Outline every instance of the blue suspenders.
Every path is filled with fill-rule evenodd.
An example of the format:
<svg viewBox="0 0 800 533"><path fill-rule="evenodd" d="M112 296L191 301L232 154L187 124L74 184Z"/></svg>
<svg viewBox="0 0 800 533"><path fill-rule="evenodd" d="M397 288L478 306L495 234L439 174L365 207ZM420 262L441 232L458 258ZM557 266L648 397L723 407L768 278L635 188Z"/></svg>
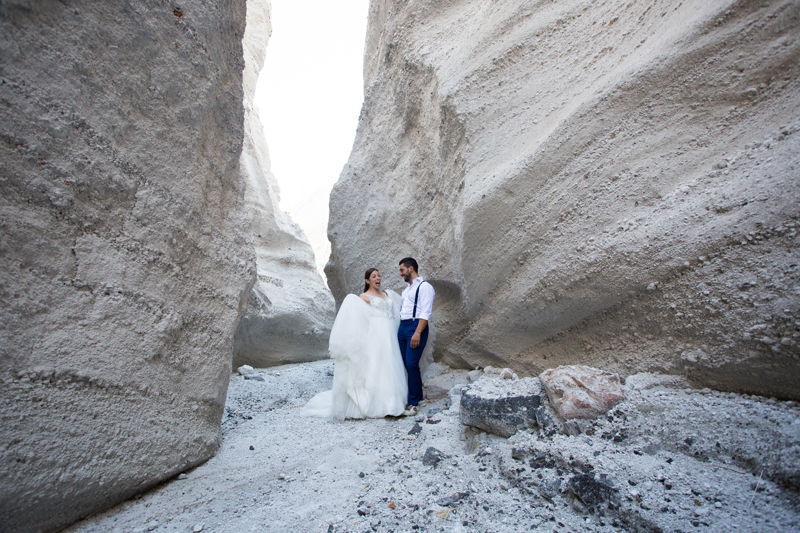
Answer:
<svg viewBox="0 0 800 533"><path fill-rule="evenodd" d="M412 320L416 319L416 314L418 297L421 284L427 282L423 280L418 286L416 290L413 309L412 314Z"/></svg>

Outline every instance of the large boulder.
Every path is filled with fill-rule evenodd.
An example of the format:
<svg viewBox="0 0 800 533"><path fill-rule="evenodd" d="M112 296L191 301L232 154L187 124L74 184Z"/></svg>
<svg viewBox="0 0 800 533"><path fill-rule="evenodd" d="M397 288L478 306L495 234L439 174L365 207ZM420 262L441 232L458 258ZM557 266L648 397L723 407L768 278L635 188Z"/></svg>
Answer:
<svg viewBox="0 0 800 533"><path fill-rule="evenodd" d="M247 27L244 37L245 69L243 75L244 99L244 139L240 161L240 169L246 188L246 202L251 218L250 230L255 248L257 265L257 279L248 296L245 313L237 327L234 344L234 366L249 364L258 367L320 359L327 356L327 343L334 312L334 300L316 268L313 252L303 232L279 206L279 191L276 180L270 170L270 161L261 119L253 101L258 77L263 65L266 43L271 31L268 2L250 1L247 12Z"/></svg>
<svg viewBox="0 0 800 533"><path fill-rule="evenodd" d="M619 375L583 365L568 365L546 370L539 377L542 387L546 393L554 410L562 420L580 419L591 420L605 413L615 405L624 399L624 392Z"/></svg>
<svg viewBox="0 0 800 533"><path fill-rule="evenodd" d="M461 394L459 412L461 423L504 437L509 437L521 430L552 427L551 419L546 407L540 382L538 378L525 378L518 380L508 380L487 374L464 388Z"/></svg>
<svg viewBox="0 0 800 533"><path fill-rule="evenodd" d="M0 109L0 283L3 305L0 314L0 523L4 531L51 531L124 499L209 458L217 448L219 427L230 373L233 333L255 276L255 262L244 200L245 184L238 167L243 135L242 87L245 0L154 3L118 0L107 2L3 2L0 12L0 67L3 95Z"/></svg>
<svg viewBox="0 0 800 533"><path fill-rule="evenodd" d="M365 98L353 151L331 195L329 285L339 301L357 283L364 265L378 265L392 273L399 259L410 254L420 261L422 274L436 286L437 359L459 367L508 366L533 376L553 366L583 362L622 374L645 370L686 374L694 383L736 391L799 399L798 264L800 129L796 111L800 105L800 4L794 1L750 2L667 1L657 8L650 3L611 2L409 2L389 0L370 5L365 64ZM398 278L386 278L386 286L400 286Z"/></svg>

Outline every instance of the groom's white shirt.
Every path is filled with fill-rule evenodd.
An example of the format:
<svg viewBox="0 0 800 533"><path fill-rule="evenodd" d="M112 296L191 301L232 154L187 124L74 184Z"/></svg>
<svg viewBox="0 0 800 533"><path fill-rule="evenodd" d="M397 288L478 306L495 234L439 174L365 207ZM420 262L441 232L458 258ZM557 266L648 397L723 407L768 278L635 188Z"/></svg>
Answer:
<svg viewBox="0 0 800 533"><path fill-rule="evenodd" d="M420 287L417 308L416 316L412 316L416 291L418 286L424 281L422 277L417 277L410 285L403 290L402 295L402 305L400 315L401 320L411 319L415 318L427 320L429 321L432 314L432 307L435 296L435 291L433 287L430 283L425 283Z"/></svg>

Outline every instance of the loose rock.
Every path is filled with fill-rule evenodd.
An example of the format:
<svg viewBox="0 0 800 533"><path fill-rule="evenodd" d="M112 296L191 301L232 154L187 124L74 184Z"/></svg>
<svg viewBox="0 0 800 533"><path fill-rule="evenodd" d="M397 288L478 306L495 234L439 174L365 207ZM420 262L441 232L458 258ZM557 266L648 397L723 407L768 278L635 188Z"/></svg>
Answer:
<svg viewBox="0 0 800 533"><path fill-rule="evenodd" d="M461 396L460 409L460 419L463 424L479 428L500 436L509 437L520 430L538 427L536 412L543 402L542 392L539 380L534 378L526 378L519 380L506 380L486 375L473 384L466 387Z"/></svg>
<svg viewBox="0 0 800 533"><path fill-rule="evenodd" d="M436 467L440 462L442 460L448 457L448 456L439 450L433 447L428 447L425 452L423 456L422 461L423 465Z"/></svg>
<svg viewBox="0 0 800 533"><path fill-rule="evenodd" d="M255 369L252 366L248 365L242 365L237 368L237 372L241 375L243 376L247 376L251 375L255 373Z"/></svg>
<svg viewBox="0 0 800 533"><path fill-rule="evenodd" d="M577 419L594 419L599 415L606 412L624 398L624 392L618 375L588 366L582 365L569 365L546 370L540 376L542 386L546 392L554 409L563 420Z"/></svg>
<svg viewBox="0 0 800 533"><path fill-rule="evenodd" d="M578 474L570 478L567 483L566 490L580 500L588 509L596 509L602 504L611 501L615 494L615 490L606 479L596 478L590 474Z"/></svg>

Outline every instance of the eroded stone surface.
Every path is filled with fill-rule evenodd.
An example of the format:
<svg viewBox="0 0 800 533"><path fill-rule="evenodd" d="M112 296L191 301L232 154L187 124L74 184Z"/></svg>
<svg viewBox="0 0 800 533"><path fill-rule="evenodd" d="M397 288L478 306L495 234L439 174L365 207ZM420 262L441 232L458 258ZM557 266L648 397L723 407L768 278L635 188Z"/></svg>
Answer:
<svg viewBox="0 0 800 533"><path fill-rule="evenodd" d="M800 7L795 1L719 3L699 1L636 4L615 0L600 5L586 1L549 3L499 2L382 2L371 5L365 61L365 99L353 152L331 196L329 284L338 300L356 285L364 264L393 267L402 256L414 255L437 291L438 360L461 367L510 366L520 374L537 375L546 368L583 362L624 374L647 370L682 374L695 383L734 391L799 398L798 263L800 128L795 111L800 105ZM387 277L385 285L401 287L400 279Z"/></svg>
<svg viewBox="0 0 800 533"><path fill-rule="evenodd" d="M230 373L233 332L255 272L239 167L242 138L242 35L245 25L245 1L200 1L182 4L126 2L5 2L0 10L0 56L3 94L0 106L0 297L3 303L0 320L0 524L7 531L48 531L137 493L210 457L217 448L218 432Z"/></svg>

